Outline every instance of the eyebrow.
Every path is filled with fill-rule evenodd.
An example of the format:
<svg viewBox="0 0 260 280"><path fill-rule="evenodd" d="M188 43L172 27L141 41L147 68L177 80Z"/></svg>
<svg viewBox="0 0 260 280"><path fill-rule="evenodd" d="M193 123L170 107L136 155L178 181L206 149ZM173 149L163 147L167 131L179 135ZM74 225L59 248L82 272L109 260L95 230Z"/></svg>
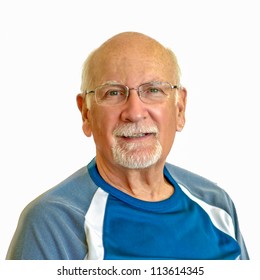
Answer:
<svg viewBox="0 0 260 280"><path fill-rule="evenodd" d="M118 84L122 84L123 86L123 83L116 81L106 81L106 82L101 84L101 86L105 85Z"/></svg>
<svg viewBox="0 0 260 280"><path fill-rule="evenodd" d="M114 84L125 85L124 83L118 81L110 80L112 81L107 81L101 84L101 86L106 85L110 85ZM162 81L156 80L150 80L152 81L147 81L140 84L141 85L151 83L159 83Z"/></svg>

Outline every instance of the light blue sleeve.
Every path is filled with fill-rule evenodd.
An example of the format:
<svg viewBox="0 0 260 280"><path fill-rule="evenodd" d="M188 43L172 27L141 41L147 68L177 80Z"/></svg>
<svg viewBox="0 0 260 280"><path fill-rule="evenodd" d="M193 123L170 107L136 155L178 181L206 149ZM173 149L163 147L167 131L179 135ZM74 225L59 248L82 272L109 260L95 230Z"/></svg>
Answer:
<svg viewBox="0 0 260 280"><path fill-rule="evenodd" d="M74 174L56 187L37 198L28 205L23 211L20 217L17 228L12 240L7 254L6 259L21 260L77 260L84 259L87 253L87 248L84 225L85 220L85 216L93 195L97 188L91 180L88 174L86 166Z"/></svg>

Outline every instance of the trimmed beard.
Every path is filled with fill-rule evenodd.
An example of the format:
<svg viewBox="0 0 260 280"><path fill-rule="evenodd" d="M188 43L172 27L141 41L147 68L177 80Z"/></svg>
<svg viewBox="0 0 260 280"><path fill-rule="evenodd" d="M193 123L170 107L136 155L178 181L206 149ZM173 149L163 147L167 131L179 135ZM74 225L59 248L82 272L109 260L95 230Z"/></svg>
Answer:
<svg viewBox="0 0 260 280"><path fill-rule="evenodd" d="M161 158L162 152L162 146L157 138L155 145L143 143L120 143L116 138L112 148L113 158L116 163L126 168L133 169L143 169L148 167L156 163ZM126 125L115 130L114 136L120 135L130 135L136 133L141 133L142 130L145 133L149 132L158 133L158 129L155 127L145 128L138 128L134 125Z"/></svg>

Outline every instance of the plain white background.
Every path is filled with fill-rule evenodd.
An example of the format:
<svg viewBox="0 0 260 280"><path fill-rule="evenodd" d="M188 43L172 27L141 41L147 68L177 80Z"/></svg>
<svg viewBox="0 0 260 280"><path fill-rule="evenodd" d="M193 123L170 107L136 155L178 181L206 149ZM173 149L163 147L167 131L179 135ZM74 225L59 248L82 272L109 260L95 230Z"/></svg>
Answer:
<svg viewBox="0 0 260 280"><path fill-rule="evenodd" d="M0 259L4 259L22 209L33 199L59 182L90 161L95 154L93 140L84 136L81 127L81 118L76 106L75 98L80 88L81 70L82 64L89 52L113 35L123 31L139 31L151 36L173 49L179 59L182 70L182 82L188 90L187 123L185 128L177 137L168 161L206 177L217 183L229 193L236 205L241 227L251 258L260 259L259 247L260 226L258 202L259 175L259 74L260 56L259 29L260 23L258 1L249 0L241 1L174 0L146 1L128 0L90 1L76 0L28 1L9 0L0 2L0 63L0 100L1 144L0 148L1 182L0 227L1 231L0 246Z"/></svg>

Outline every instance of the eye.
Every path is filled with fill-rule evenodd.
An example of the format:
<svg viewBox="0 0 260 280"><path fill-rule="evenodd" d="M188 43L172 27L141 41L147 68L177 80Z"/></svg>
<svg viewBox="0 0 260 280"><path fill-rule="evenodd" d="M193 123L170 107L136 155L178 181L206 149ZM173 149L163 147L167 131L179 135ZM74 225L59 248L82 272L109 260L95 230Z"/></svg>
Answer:
<svg viewBox="0 0 260 280"><path fill-rule="evenodd" d="M122 85L114 84L116 85L110 84L106 84L96 89L96 100L98 104L116 105L126 100L127 94L127 88Z"/></svg>
<svg viewBox="0 0 260 280"><path fill-rule="evenodd" d="M151 87L147 89L147 93L148 92L155 94L161 92L161 89L156 87Z"/></svg>
<svg viewBox="0 0 260 280"><path fill-rule="evenodd" d="M161 88L157 86L151 85L144 89L144 93L150 95L160 95L164 93L162 89Z"/></svg>
<svg viewBox="0 0 260 280"><path fill-rule="evenodd" d="M106 92L106 96L110 97L124 95L125 94L122 90L118 89L120 90L116 89L110 89L112 90L109 90Z"/></svg>
<svg viewBox="0 0 260 280"><path fill-rule="evenodd" d="M118 86L110 86L112 85L103 88L102 100L103 99L124 99L126 95L126 89L125 91L124 87Z"/></svg>

